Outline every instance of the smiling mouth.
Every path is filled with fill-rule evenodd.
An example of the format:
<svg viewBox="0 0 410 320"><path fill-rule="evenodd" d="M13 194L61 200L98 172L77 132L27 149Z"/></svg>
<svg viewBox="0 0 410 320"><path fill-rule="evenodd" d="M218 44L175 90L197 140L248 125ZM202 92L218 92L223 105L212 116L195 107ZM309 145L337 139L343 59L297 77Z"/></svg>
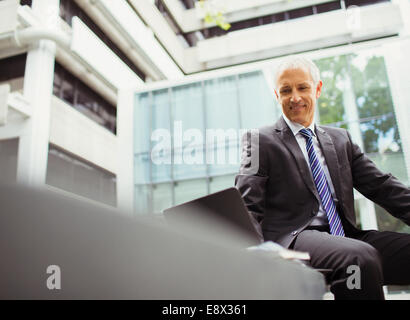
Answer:
<svg viewBox="0 0 410 320"><path fill-rule="evenodd" d="M303 108L307 106L305 105L294 105L289 107L291 108L289 109L294 110L298 110Z"/></svg>

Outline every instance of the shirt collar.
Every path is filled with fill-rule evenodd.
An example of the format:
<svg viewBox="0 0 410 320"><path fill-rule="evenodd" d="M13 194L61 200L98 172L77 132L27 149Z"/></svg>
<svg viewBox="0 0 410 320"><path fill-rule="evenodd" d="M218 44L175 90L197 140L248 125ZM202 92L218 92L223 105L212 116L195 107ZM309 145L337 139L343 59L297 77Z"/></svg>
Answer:
<svg viewBox="0 0 410 320"><path fill-rule="evenodd" d="M301 129L305 128L304 126L298 123L294 122L290 120L283 114L283 117L285 121L291 130L295 137L297 133L298 134ZM315 126L314 121L312 121L312 122L307 128L311 129L312 133L313 131L313 136L316 136L314 128Z"/></svg>

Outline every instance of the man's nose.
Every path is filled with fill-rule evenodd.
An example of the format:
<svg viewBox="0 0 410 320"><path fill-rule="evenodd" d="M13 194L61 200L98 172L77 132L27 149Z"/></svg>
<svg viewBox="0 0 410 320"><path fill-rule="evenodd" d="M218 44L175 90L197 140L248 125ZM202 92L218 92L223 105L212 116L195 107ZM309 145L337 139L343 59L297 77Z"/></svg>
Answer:
<svg viewBox="0 0 410 320"><path fill-rule="evenodd" d="M299 94L297 92L293 92L295 93L292 93L291 100L289 100L293 103L297 103L300 102L301 98Z"/></svg>

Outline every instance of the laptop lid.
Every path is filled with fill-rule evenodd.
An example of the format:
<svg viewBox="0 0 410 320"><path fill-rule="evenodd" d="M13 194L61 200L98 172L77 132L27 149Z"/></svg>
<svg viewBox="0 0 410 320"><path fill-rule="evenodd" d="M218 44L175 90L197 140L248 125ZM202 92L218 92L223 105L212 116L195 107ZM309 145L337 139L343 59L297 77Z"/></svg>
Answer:
<svg viewBox="0 0 410 320"><path fill-rule="evenodd" d="M172 225L185 224L189 224L193 230L199 228L202 232L205 228L213 232L217 231L229 237L236 237L241 239L245 245L255 245L260 244L258 234L250 218L246 207L237 188L232 187L179 205L164 210L164 216L167 222Z"/></svg>

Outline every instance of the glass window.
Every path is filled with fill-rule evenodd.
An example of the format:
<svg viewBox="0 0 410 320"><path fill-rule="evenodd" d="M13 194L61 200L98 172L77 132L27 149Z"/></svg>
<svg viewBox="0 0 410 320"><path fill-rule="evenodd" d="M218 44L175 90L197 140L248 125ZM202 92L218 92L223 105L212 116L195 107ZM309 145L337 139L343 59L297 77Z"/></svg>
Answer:
<svg viewBox="0 0 410 320"><path fill-rule="evenodd" d="M116 180L115 175L102 169L98 168L75 157L51 145L49 150L46 179L46 183L52 186L110 205L116 206Z"/></svg>
<svg viewBox="0 0 410 320"><path fill-rule="evenodd" d="M53 94L66 102L80 112L97 123L106 128L115 134L116 132L116 108L105 100L98 94L56 62L54 75Z"/></svg>
<svg viewBox="0 0 410 320"><path fill-rule="evenodd" d="M401 142L397 125L394 113L394 108L392 100L386 71L383 57L368 52L364 52L354 58L352 69L356 72L352 73L359 116L362 121L361 125L363 140L365 151L369 153L383 151L387 148L392 148L396 152L401 152Z"/></svg>
<svg viewBox="0 0 410 320"><path fill-rule="evenodd" d="M387 114L383 116L375 117L369 121L362 121L360 124L365 150L366 153L385 152L401 152L401 143L398 134L397 124L395 123L394 114Z"/></svg>
<svg viewBox="0 0 410 320"><path fill-rule="evenodd" d="M57 72L55 72L54 75L53 91L53 95L60 97L61 95L61 93L63 82L62 74Z"/></svg>
<svg viewBox="0 0 410 320"><path fill-rule="evenodd" d="M361 217L360 202L366 200L362 198L362 195L359 199L357 195L359 194L355 189L354 194L355 192L354 199L354 207L356 220L356 224L359 229L362 229Z"/></svg>
<svg viewBox="0 0 410 320"><path fill-rule="evenodd" d="M164 183L162 184L155 184L152 186L153 198L153 212L156 213L160 213L165 209L172 207L172 184L168 183Z"/></svg>
<svg viewBox="0 0 410 320"><path fill-rule="evenodd" d="M23 5L27 5L31 7L32 5L32 0L20 0L20 4Z"/></svg>
<svg viewBox="0 0 410 320"><path fill-rule="evenodd" d="M135 125L134 128L134 151L137 153L150 151L150 102L148 93L142 93L135 96L134 121Z"/></svg>
<svg viewBox="0 0 410 320"><path fill-rule="evenodd" d="M25 69L27 54L22 54L20 55L14 56L3 59L0 59L0 82L2 82L17 78L21 78L24 77Z"/></svg>
<svg viewBox="0 0 410 320"><path fill-rule="evenodd" d="M73 168L70 164L70 158L59 152L50 148L48 156L47 168L47 172L46 183L50 185L70 192L74 191L72 184L73 176Z"/></svg>
<svg viewBox="0 0 410 320"><path fill-rule="evenodd" d="M209 173L211 176L216 175L221 175L229 173L234 173L238 172L240 164L241 148L240 144L240 140L231 140L225 142L225 146L220 143L216 146L212 148L207 149L207 159L209 167Z"/></svg>
<svg viewBox="0 0 410 320"><path fill-rule="evenodd" d="M134 201L135 199L134 206L134 211L135 215L141 215L148 214L152 212L152 208L151 203L152 205L151 186L149 185L135 185L134 192Z"/></svg>
<svg viewBox="0 0 410 320"><path fill-rule="evenodd" d="M225 175L223 176L219 176L211 177L209 181L210 189L210 193L214 193L234 186L235 175Z"/></svg>
<svg viewBox="0 0 410 320"><path fill-rule="evenodd" d="M206 168L204 151L205 129L202 84L200 82L176 87L172 90L173 106L173 115L174 119L173 126L173 139L174 179L179 179L196 178L206 176Z"/></svg>
<svg viewBox="0 0 410 320"><path fill-rule="evenodd" d="M397 232L410 233L410 227L405 224L405 223L389 214L388 212L381 207L377 205L375 205L376 214L378 226L379 231L393 231Z"/></svg>
<svg viewBox="0 0 410 320"><path fill-rule="evenodd" d="M194 83L190 84L176 87L172 89L173 111L173 118L174 122L180 122L182 126L182 130L191 129L191 128L198 129L203 132L205 127L204 122L204 116L203 98L202 87L201 83ZM185 144L190 142L185 142Z"/></svg>
<svg viewBox="0 0 410 320"><path fill-rule="evenodd" d="M175 193L175 205L176 205L198 198L207 194L207 186L206 179L202 179L198 180L192 180L180 181L176 182L174 187Z"/></svg>
<svg viewBox="0 0 410 320"><path fill-rule="evenodd" d="M367 155L376 165L382 172L390 173L401 181L401 182L406 183L408 179L404 156L403 152L399 149L396 142L392 139L388 137L380 137L377 141L378 146L379 150L371 153L367 153ZM365 132L371 132L370 130Z"/></svg>
<svg viewBox="0 0 410 320"><path fill-rule="evenodd" d="M357 102L360 118L382 115L393 111L393 106L386 69L383 56L374 54L374 49L371 51L363 51L355 55L351 60L351 68Z"/></svg>
<svg viewBox="0 0 410 320"><path fill-rule="evenodd" d="M327 12L329 11L341 9L341 2L339 1L334 1L332 2L325 3L317 5L316 6L316 12L319 13Z"/></svg>
<svg viewBox="0 0 410 320"><path fill-rule="evenodd" d="M60 98L72 106L74 106L75 102L75 82L76 84L75 78L70 74L69 74L64 70L63 72L62 70L63 80L61 84L60 95L61 93Z"/></svg>
<svg viewBox="0 0 410 320"><path fill-rule="evenodd" d="M276 122L280 115L280 110L274 98L274 93L270 91L262 72L251 72L253 73L240 74L238 81L238 91L240 110L241 128L248 129L257 128L266 125L270 125Z"/></svg>
<svg viewBox="0 0 410 320"><path fill-rule="evenodd" d="M345 121L346 119L343 101L344 79L348 73L346 60L346 56L337 56L316 60L315 62L321 72L321 77L323 84L322 94L318 100L317 105L318 116L321 124L331 124L340 127L346 127Z"/></svg>
<svg viewBox="0 0 410 320"><path fill-rule="evenodd" d="M220 78L205 81L205 97L206 118L207 128L216 129L234 129L236 130L240 128L239 118L238 97L236 78L233 76Z"/></svg>
<svg viewBox="0 0 410 320"><path fill-rule="evenodd" d="M209 173L213 175L224 173L228 170L232 170L232 162L234 167L238 162L238 144L240 140L239 133L241 118L239 105L238 78L235 76L229 76L205 81L206 119L207 124L206 141L207 145L206 152L206 160L209 165Z"/></svg>
<svg viewBox="0 0 410 320"><path fill-rule="evenodd" d="M134 181L137 185L138 184L150 183L151 180L150 175L150 168L151 162L150 153L143 153L141 154L136 154L134 160L134 174L135 176Z"/></svg>
<svg viewBox="0 0 410 320"><path fill-rule="evenodd" d="M203 145L195 144L197 145L192 144L184 147L183 149L179 148L174 150L175 153L180 154L174 158L175 160L173 168L174 179L178 180L181 179L195 178L202 177L206 176L206 171L207 169L205 161L205 154Z"/></svg>
<svg viewBox="0 0 410 320"><path fill-rule="evenodd" d="M91 96L87 94L83 91L77 91L77 97L76 102L74 106L75 109L79 111L83 114L90 118L95 122L99 124L104 126L105 124L105 120L99 113L99 106Z"/></svg>
<svg viewBox="0 0 410 320"><path fill-rule="evenodd" d="M195 8L195 0L181 0L181 2L184 6L186 9L190 9ZM156 0L157 3L158 0Z"/></svg>
<svg viewBox="0 0 410 320"><path fill-rule="evenodd" d="M152 169L152 174L153 182L169 181L171 178L171 158L172 154L171 133L170 104L170 97L168 88L163 90L154 91L152 95L152 128L151 139L152 147L151 151Z"/></svg>
<svg viewBox="0 0 410 320"><path fill-rule="evenodd" d="M17 172L17 163L18 151L19 139L9 139L5 140L0 140L0 183L16 182Z"/></svg>
<svg viewBox="0 0 410 320"><path fill-rule="evenodd" d="M302 8L289 11L289 18L292 19L308 16L313 14L313 7L304 7L306 8Z"/></svg>
<svg viewBox="0 0 410 320"><path fill-rule="evenodd" d="M354 54L337 56L321 59L316 62L321 71L321 77L324 84L322 94L318 102L320 124L329 124L348 129L352 136L353 140L363 146L363 150L376 164L382 171L391 173L403 182L408 181L399 132L394 113L394 108L390 92L388 79L383 56L379 54L377 47L370 50L363 50Z"/></svg>
<svg viewBox="0 0 410 320"><path fill-rule="evenodd" d="M103 99L83 83L79 81L76 84L76 92L74 108L78 110L85 115L97 123L115 133L116 129L116 108L107 104Z"/></svg>
<svg viewBox="0 0 410 320"><path fill-rule="evenodd" d="M364 150L382 171L391 173L399 179L404 182L408 181L401 141L396 120L394 113L394 109L387 73L383 56L377 53L377 48L372 50L364 50L354 55L351 60L351 72L358 113L360 120L360 128Z"/></svg>
<svg viewBox="0 0 410 320"><path fill-rule="evenodd" d="M345 0L345 4L346 8L353 5L362 6L367 5L371 5L377 3L387 2L391 0Z"/></svg>
<svg viewBox="0 0 410 320"><path fill-rule="evenodd" d="M169 93L167 88L162 90L154 91L152 94L152 130L159 129L165 129L170 130L170 114L171 102Z"/></svg>
<svg viewBox="0 0 410 320"><path fill-rule="evenodd" d="M171 154L169 153L162 153L162 152L157 156L153 156L151 157L152 165L152 181L155 182L160 182L171 181L172 166L171 163Z"/></svg>

